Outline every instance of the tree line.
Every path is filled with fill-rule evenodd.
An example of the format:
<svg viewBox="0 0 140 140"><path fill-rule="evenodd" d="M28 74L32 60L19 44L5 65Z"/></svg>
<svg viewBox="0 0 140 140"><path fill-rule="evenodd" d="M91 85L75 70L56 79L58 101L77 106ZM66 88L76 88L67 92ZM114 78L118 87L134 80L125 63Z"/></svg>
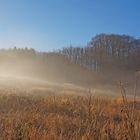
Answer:
<svg viewBox="0 0 140 140"><path fill-rule="evenodd" d="M12 49L0 49L0 62L4 59L12 60L13 59L20 59L20 58L28 61L29 60L37 61L45 65L51 56L51 57L62 56L58 58L63 58L63 56L72 62L82 66L96 72L100 72L109 71L113 70L136 71L140 69L140 39L137 39L133 37L126 35L106 34L99 34L92 38L90 42L85 46L84 47L80 46L77 47L73 46L69 46L62 49L58 51L52 52L38 52L32 48L26 48L28 47L23 48L19 48L15 47Z"/></svg>
<svg viewBox="0 0 140 140"><path fill-rule="evenodd" d="M136 39L133 37L125 35L105 34L100 34L98 35L97 35L93 38L91 40L85 47L74 47L72 46L63 48L59 53L63 54L66 57L71 61L85 67L89 69L97 72L102 71L110 70L114 69L125 70L131 70L135 71L140 69L140 39Z"/></svg>

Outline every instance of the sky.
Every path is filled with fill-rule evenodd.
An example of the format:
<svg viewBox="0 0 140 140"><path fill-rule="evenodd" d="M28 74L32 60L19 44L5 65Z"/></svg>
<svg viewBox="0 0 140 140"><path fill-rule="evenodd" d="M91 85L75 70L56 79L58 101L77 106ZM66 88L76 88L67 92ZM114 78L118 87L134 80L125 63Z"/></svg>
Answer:
<svg viewBox="0 0 140 140"><path fill-rule="evenodd" d="M112 34L110 33L119 34L126 34L138 38L140 37L140 0L0 0L0 48L11 48L15 46L22 48L27 47L36 49L38 51L51 51L63 48L64 47L72 45L75 46L84 46L96 35L101 33Z"/></svg>

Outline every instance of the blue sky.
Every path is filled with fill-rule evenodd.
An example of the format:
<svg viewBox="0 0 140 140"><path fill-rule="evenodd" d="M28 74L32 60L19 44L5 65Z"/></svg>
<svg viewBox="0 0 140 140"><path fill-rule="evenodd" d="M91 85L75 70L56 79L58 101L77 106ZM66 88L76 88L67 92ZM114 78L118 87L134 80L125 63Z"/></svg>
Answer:
<svg viewBox="0 0 140 140"><path fill-rule="evenodd" d="M75 46L86 45L90 40L93 37L97 34L103 33L126 34L139 38L140 36L140 0L0 0L0 48L9 48L14 46L21 47L30 47L34 48L39 51L49 51L58 49L67 46L71 44Z"/></svg>

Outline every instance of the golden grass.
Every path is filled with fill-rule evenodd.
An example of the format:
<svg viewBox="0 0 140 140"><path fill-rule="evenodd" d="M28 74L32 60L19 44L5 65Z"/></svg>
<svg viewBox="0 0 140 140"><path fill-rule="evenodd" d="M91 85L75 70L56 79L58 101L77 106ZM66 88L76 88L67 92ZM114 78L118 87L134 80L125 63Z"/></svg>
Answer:
<svg viewBox="0 0 140 140"><path fill-rule="evenodd" d="M133 104L130 100L125 106L122 99L108 99L96 98L90 95L84 96L72 96L68 95L64 96L56 96L40 97L20 95L8 95L0 95L0 140L140 140L140 102L135 102L135 108L133 108Z"/></svg>

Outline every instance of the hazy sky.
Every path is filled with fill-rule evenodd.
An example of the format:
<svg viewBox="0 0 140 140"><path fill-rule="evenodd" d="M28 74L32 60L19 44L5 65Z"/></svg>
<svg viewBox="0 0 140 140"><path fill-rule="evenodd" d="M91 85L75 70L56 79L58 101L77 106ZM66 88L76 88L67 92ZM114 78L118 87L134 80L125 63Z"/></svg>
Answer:
<svg viewBox="0 0 140 140"><path fill-rule="evenodd" d="M24 47L26 46L35 48L36 50L43 51L53 50L67 46L71 44L74 45L86 45L91 38L97 34L102 33L128 34L135 37L140 37L140 0L0 0L0 48L7 48L15 46L20 47Z"/></svg>

